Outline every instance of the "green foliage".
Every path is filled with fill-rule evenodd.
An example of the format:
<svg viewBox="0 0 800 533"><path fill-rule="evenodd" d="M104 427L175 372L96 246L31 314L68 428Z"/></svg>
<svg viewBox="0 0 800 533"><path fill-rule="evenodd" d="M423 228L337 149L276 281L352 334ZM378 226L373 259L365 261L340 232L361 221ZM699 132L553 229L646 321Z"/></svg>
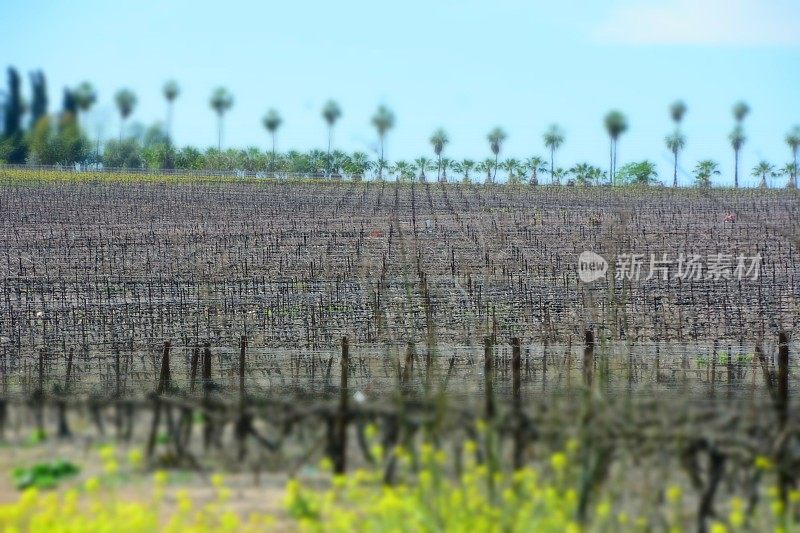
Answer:
<svg viewBox="0 0 800 533"><path fill-rule="evenodd" d="M82 162L88 157L91 146L89 140L80 129L74 116L69 114L64 114L55 126L51 117L45 116L39 120L29 135L28 143L30 152L28 161L33 164L56 165L71 165Z"/></svg>
<svg viewBox="0 0 800 533"><path fill-rule="evenodd" d="M46 489L55 488L59 482L66 478L76 475L80 471L77 466L70 462L62 460L58 460L51 463L38 463L33 466L28 468L20 467L13 469L11 475L14 485L17 490L23 490L33 487L40 489Z"/></svg>
<svg viewBox="0 0 800 533"><path fill-rule="evenodd" d="M616 184L631 185L650 185L656 183L658 177L655 164L647 160L639 162L629 163L620 168L617 172L614 179Z"/></svg>
<svg viewBox="0 0 800 533"><path fill-rule="evenodd" d="M711 186L711 180L713 176L721 174L720 173L717 162L710 160L703 160L698 162L693 172L696 186L705 188Z"/></svg>
<svg viewBox="0 0 800 533"><path fill-rule="evenodd" d="M104 167L119 168L138 169L143 168L145 161L139 141L134 138L119 140L110 140L106 144L102 160Z"/></svg>

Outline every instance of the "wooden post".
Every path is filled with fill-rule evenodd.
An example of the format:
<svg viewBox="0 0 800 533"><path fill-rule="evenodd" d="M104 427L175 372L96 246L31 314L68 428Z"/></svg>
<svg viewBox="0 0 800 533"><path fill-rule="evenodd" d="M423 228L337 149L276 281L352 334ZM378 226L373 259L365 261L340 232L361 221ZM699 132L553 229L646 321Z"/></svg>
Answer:
<svg viewBox="0 0 800 533"><path fill-rule="evenodd" d="M334 464L334 472L337 474L344 474L346 469L346 436L348 412L348 387L349 365L349 342L346 336L341 340L341 366L339 406L337 414L336 424Z"/></svg>
<svg viewBox="0 0 800 533"><path fill-rule="evenodd" d="M521 383L520 374L521 368L520 339L515 337L512 341L512 405L514 420L514 439L513 462L514 469L521 469L523 462L523 424L521 404Z"/></svg>
<svg viewBox="0 0 800 533"><path fill-rule="evenodd" d="M485 389L485 397L486 415L487 421L494 419L495 410L493 392L493 370L492 337L484 337L484 367Z"/></svg>
<svg viewBox="0 0 800 533"><path fill-rule="evenodd" d="M161 417L161 404L160 395L165 393L170 387L170 375L169 354L171 345L170 341L166 341L164 345L159 378L153 399L154 404L153 409L154 410L150 433L147 445L147 457L151 458L155 448Z"/></svg>
<svg viewBox="0 0 800 533"><path fill-rule="evenodd" d="M242 336L240 341L239 374L239 415L236 427L236 434L239 446L238 453L239 462L243 460L246 454L246 440L247 436L250 431L250 419L245 412L245 368L247 344L247 336Z"/></svg>
<svg viewBox="0 0 800 533"><path fill-rule="evenodd" d="M584 384L588 387L592 386L594 363L594 358L595 342L593 330L585 330L585 341L583 357L583 372Z"/></svg>
<svg viewBox="0 0 800 533"><path fill-rule="evenodd" d="M789 344L787 332L783 331L779 333L778 352L777 395L777 405L780 433L783 434L788 420L789 394L789 388L788 384L789 374ZM786 457L788 439L783 439L779 450L778 462L780 466L779 473L779 491L781 500L785 506L788 501L788 493L792 480L792 476L787 470L788 467Z"/></svg>

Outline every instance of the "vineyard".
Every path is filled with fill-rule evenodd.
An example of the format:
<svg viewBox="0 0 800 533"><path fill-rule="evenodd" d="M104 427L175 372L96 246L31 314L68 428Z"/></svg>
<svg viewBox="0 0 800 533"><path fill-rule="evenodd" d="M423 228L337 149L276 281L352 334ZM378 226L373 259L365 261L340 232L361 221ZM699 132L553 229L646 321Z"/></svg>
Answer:
<svg viewBox="0 0 800 533"><path fill-rule="evenodd" d="M424 450L432 444L448 458L436 466L446 475L461 475L465 446L493 473L542 465L564 450L573 455L577 494L572 504L578 524L598 519L597 504L608 501L621 509L651 509L645 520L664 527L665 480L694 492L677 522L704 528L714 520L728 523L714 501L743 497L748 524L757 524L765 491L774 486L782 506L794 502L800 455L800 420L796 417L800 318L800 195L794 190L665 189L656 187L589 187L161 177L40 172L32 176L9 170L0 175L0 418L3 439L19 443L32 428L41 439L68 439L80 435L142 447L149 465L205 472L212 465L293 475L325 456L337 475L368 466L388 485L402 482L404 456L411 476L424 471ZM589 283L580 280L578 257L588 250L608 260L607 275ZM681 275L680 256L698 256L697 276ZM641 255L643 275L633 276L622 259ZM752 259L742 277L738 258Z"/></svg>

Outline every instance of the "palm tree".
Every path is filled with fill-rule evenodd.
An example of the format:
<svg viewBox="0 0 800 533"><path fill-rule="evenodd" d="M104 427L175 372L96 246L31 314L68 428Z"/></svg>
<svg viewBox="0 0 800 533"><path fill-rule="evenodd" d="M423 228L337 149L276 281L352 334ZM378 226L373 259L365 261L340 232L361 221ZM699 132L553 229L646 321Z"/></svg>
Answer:
<svg viewBox="0 0 800 533"><path fill-rule="evenodd" d="M749 113L750 109L747 103L740 101L733 105L732 111L735 121L735 128L729 136L730 141L735 153L735 165L734 184L737 189L739 185L739 175L738 171L739 163L739 156L740 150L746 139L744 134L742 125L745 118Z"/></svg>
<svg viewBox="0 0 800 533"><path fill-rule="evenodd" d="M568 173L572 174L579 185L588 186L594 184L599 184L603 176L603 171L599 168L586 163L580 163L568 170Z"/></svg>
<svg viewBox="0 0 800 533"><path fill-rule="evenodd" d="M380 160L384 160L384 143L387 132L394 126L395 120L394 114L385 106L381 104L378 108L375 114L372 118L372 124L376 129L379 137L380 145ZM379 176L382 168L379 164Z"/></svg>
<svg viewBox="0 0 800 533"><path fill-rule="evenodd" d="M180 93L179 85L173 80L168 80L163 87L163 94L167 102L166 133L167 140L171 143L171 131L173 108L174 102Z"/></svg>
<svg viewBox="0 0 800 533"><path fill-rule="evenodd" d="M87 81L83 81L73 92L73 97L76 103L78 110L85 115L94 104L96 101L97 96L94 87Z"/></svg>
<svg viewBox="0 0 800 533"><path fill-rule="evenodd" d="M745 101L740 101L733 105L732 111L734 116L735 121L739 124L741 124L750 111L749 105Z"/></svg>
<svg viewBox="0 0 800 533"><path fill-rule="evenodd" d="M223 87L218 87L212 94L210 101L210 106L218 114L218 150L221 150L221 146L223 127L223 120L224 114L233 106L233 96Z"/></svg>
<svg viewBox="0 0 800 533"><path fill-rule="evenodd" d="M529 183L532 185L538 185L538 172L546 172L546 167L544 159L538 156L534 156L525 160L524 164L527 170L531 173Z"/></svg>
<svg viewBox="0 0 800 533"><path fill-rule="evenodd" d="M135 107L137 100L135 94L131 91L127 89L120 89L115 96L115 102L121 117L120 134L120 141L122 140L125 122L132 113Z"/></svg>
<svg viewBox="0 0 800 533"><path fill-rule="evenodd" d="M672 119L676 124L676 127L679 127L682 120L687 110L686 104L682 100L678 100L670 105L670 115Z"/></svg>
<svg viewBox="0 0 800 533"><path fill-rule="evenodd" d="M507 182L511 184L518 184L521 176L521 165L518 160L513 158L509 158L504 161L500 166L507 174Z"/></svg>
<svg viewBox="0 0 800 533"><path fill-rule="evenodd" d="M698 162L693 172L695 179L695 185L699 187L706 188L711 187L711 178L716 175L719 175L718 165L715 161L709 160L703 160Z"/></svg>
<svg viewBox="0 0 800 533"><path fill-rule="evenodd" d="M775 167L766 161L762 160L752 169L751 176L756 177L760 177L759 188L767 188L768 186L767 179L768 175L771 178L776 176Z"/></svg>
<svg viewBox="0 0 800 533"><path fill-rule="evenodd" d="M664 139L669 150L673 153L674 159L673 187L677 187L677 177L678 155L679 151L683 149L687 140L680 130L680 125L687 110L686 104L682 100L678 100L672 103L669 109L670 115L675 124L675 132Z"/></svg>
<svg viewBox="0 0 800 533"><path fill-rule="evenodd" d="M501 149L503 141L506 139L507 135L500 127L496 127L487 134L487 138L490 144L490 148L494 156L494 173L491 180L492 182L496 181L496 174L498 166L498 161L499 153Z"/></svg>
<svg viewBox="0 0 800 533"><path fill-rule="evenodd" d="M665 142L668 148L673 153L674 158L673 188L678 186L677 176L678 158L679 151L685 146L685 136L681 133L679 129L676 129L674 133L665 137Z"/></svg>
<svg viewBox="0 0 800 533"><path fill-rule="evenodd" d="M555 182L553 172L555 168L554 163L554 154L564 141L564 135L557 125L553 124L543 136L545 146L550 150L550 165L551 181Z"/></svg>
<svg viewBox="0 0 800 533"><path fill-rule="evenodd" d="M381 158L375 163L375 167L378 171L378 175L377 177L379 181L383 181L383 171L389 168L388 160Z"/></svg>
<svg viewBox="0 0 800 533"><path fill-rule="evenodd" d="M270 134L272 138L272 144L270 166L270 171L274 171L274 165L276 150L276 133L282 122L282 119L279 114L275 109L270 109L263 118L262 122L264 126Z"/></svg>
<svg viewBox="0 0 800 533"><path fill-rule="evenodd" d="M617 157L617 143L620 136L627 130L628 126L626 117L619 111L613 110L607 114L604 120L605 127L610 138L610 163L609 180L613 183L615 177Z"/></svg>
<svg viewBox="0 0 800 533"><path fill-rule="evenodd" d="M414 160L414 166L419 172L418 180L422 183L426 182L426 176L425 172L428 170L431 170L431 162L427 157L422 156Z"/></svg>
<svg viewBox="0 0 800 533"><path fill-rule="evenodd" d="M397 174L398 181L406 181L413 180L414 170L413 166L405 161L402 160L398 161L392 166L391 171Z"/></svg>
<svg viewBox="0 0 800 533"><path fill-rule="evenodd" d="M734 185L737 189L739 185L739 174L738 170L739 164L739 154L742 147L746 140L742 127L740 125L736 125L733 131L730 133L729 138L732 147L734 151L735 159L735 166Z"/></svg>
<svg viewBox="0 0 800 533"><path fill-rule="evenodd" d="M800 148L800 125L793 128L786 136L786 142L791 149L793 170L789 177L789 182L793 188L797 188L798 149Z"/></svg>
<svg viewBox="0 0 800 533"><path fill-rule="evenodd" d="M438 160L437 167L438 167L437 174L437 180L442 182L441 163L442 157L441 155L444 147L449 141L447 134L443 129L439 128L433 134L430 139L430 143L431 143Z"/></svg>
<svg viewBox="0 0 800 533"><path fill-rule="evenodd" d="M333 100L329 100L324 106L322 112L323 117L328 126L328 159L327 174L330 174L330 156L332 141L333 129L336 122L341 115L341 110L338 104Z"/></svg>
<svg viewBox="0 0 800 533"><path fill-rule="evenodd" d="M441 173L440 182L447 182L447 170L453 166L453 160L445 157L441 157L439 165L441 169Z"/></svg>
<svg viewBox="0 0 800 533"><path fill-rule="evenodd" d="M367 171L373 167L373 163L369 159L367 154L362 152L354 152L348 161L345 170L350 174L352 181L361 181Z"/></svg>
<svg viewBox="0 0 800 533"><path fill-rule="evenodd" d="M797 188L796 179L798 168L796 164L792 162L793 163L787 163L780 171L781 174L787 177L786 188L792 189Z"/></svg>
<svg viewBox="0 0 800 533"><path fill-rule="evenodd" d="M490 183L493 181L492 176L492 172L495 168L496 162L497 161L490 158L488 158L481 162L476 165L476 171L486 173L486 178L485 183Z"/></svg>
<svg viewBox="0 0 800 533"><path fill-rule="evenodd" d="M468 159L463 159L459 164L459 168L458 172L460 172L463 176L463 180L466 184L470 182L470 173L476 166L475 161Z"/></svg>

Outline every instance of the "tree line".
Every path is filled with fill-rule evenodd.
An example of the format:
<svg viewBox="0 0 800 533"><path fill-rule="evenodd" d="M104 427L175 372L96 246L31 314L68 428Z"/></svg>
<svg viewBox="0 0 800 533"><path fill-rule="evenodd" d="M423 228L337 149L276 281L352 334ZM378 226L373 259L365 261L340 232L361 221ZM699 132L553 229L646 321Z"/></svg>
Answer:
<svg viewBox="0 0 800 533"><path fill-rule="evenodd" d="M22 80L16 68L8 67L8 90L0 95L0 112L2 127L0 138L0 162L14 164L71 165L140 169L174 169L304 174L329 178L376 179L426 180L434 175L438 181L484 179L488 182L496 182L499 169L509 182L537 184L546 176L552 184L652 184L658 181L655 163L648 161L632 162L617 168L617 145L628 128L627 118L621 111L613 110L605 116L603 125L609 139L609 158L607 170L584 161L567 168L556 165L556 154L565 141L564 131L555 123L543 133L543 146L549 152L547 159L536 155L523 160L500 157L507 134L499 126L486 134L490 155L481 160L447 158L445 151L450 139L444 129L437 129L431 136L432 157L420 156L412 161L400 160L390 162L384 154L385 139L395 123L395 114L385 106L379 106L371 120L380 145L378 157L372 160L365 152L346 153L333 147L333 131L343 111L337 102L330 100L322 107L321 116L328 128L327 150L291 151L280 153L276 150L276 139L283 120L277 109L268 109L261 122L271 139L271 150L223 148L224 117L234 104L233 95L224 87L216 88L209 97L209 106L217 116L217 146L203 151L191 146L180 148L173 145L171 138L173 107L180 94L180 86L172 79L161 88L165 103L165 121L148 128L127 126L137 104L136 93L124 87L115 93L114 102L120 117L119 136L100 145L99 135L92 143L81 122L97 101L97 94L90 82L84 82L73 88L65 88L60 111L49 114L45 74L39 70L30 73L30 104L22 96ZM762 160L750 172L764 188L773 178L786 177L786 187L797 187L800 126L795 126L785 136L792 159L781 168ZM687 141L680 127L688 108L683 101L676 101L668 109L675 128L664 140L673 157L672 186L678 186L679 157ZM746 141L744 122L751 109L745 102L737 102L732 109L734 124L729 137L734 159L734 188L740 184L739 155ZM695 185L710 186L712 178L720 174L718 162L702 159L692 169Z"/></svg>

